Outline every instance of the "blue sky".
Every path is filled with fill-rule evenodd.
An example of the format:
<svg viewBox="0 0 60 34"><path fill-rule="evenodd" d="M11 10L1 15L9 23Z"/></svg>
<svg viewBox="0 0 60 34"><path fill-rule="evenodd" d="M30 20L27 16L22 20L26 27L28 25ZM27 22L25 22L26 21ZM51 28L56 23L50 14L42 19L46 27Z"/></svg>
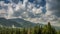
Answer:
<svg viewBox="0 0 60 34"><path fill-rule="evenodd" d="M45 0L40 0L40 1L39 0L36 1L36 0L28 0L28 2L30 2L30 3L34 3L34 1L35 1L36 7L38 7L37 5L41 5L39 6L40 7L40 6L45 6L46 5L46 1ZM23 2L24 0L12 0L13 2L17 4L19 1L22 1ZM5 3L10 3L10 1L9 0L1 0L1 1L4 1ZM38 2L39 1L39 2Z"/></svg>

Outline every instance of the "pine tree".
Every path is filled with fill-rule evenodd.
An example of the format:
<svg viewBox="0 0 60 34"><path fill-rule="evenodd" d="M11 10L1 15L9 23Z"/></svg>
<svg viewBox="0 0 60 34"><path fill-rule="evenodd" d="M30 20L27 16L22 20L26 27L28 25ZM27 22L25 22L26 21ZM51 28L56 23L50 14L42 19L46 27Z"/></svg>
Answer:
<svg viewBox="0 0 60 34"><path fill-rule="evenodd" d="M27 34L27 31L24 27L22 33L23 34Z"/></svg>
<svg viewBox="0 0 60 34"><path fill-rule="evenodd" d="M16 29L16 34L20 34L20 29Z"/></svg>
<svg viewBox="0 0 60 34"><path fill-rule="evenodd" d="M48 30L48 34L56 34L56 31L55 30L51 25L49 21L47 26Z"/></svg>
<svg viewBox="0 0 60 34"><path fill-rule="evenodd" d="M34 27L34 34L41 34L42 33L42 29L40 25L38 25Z"/></svg>
<svg viewBox="0 0 60 34"><path fill-rule="evenodd" d="M28 34L32 34L32 28L30 28L32 27L28 28Z"/></svg>
<svg viewBox="0 0 60 34"><path fill-rule="evenodd" d="M42 34L42 26L39 25L38 28L39 26L38 30L38 34Z"/></svg>

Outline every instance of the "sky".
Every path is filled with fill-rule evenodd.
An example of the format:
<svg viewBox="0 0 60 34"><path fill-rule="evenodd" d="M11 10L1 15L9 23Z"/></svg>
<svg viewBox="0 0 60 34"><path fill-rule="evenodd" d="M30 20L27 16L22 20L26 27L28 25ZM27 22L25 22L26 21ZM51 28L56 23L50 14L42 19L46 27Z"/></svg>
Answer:
<svg viewBox="0 0 60 34"><path fill-rule="evenodd" d="M60 25L59 21L60 23L60 0L0 0L0 17L3 17L8 19L17 18L21 18L25 20L30 21L36 23L48 24L47 23L47 22L51 22L52 25L60 26L59 23Z"/></svg>

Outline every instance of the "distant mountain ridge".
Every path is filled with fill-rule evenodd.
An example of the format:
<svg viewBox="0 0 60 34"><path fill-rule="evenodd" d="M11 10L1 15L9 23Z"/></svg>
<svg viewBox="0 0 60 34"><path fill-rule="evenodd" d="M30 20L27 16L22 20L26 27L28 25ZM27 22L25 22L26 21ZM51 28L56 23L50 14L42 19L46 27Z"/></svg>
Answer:
<svg viewBox="0 0 60 34"><path fill-rule="evenodd" d="M16 22L12 21L9 20L4 18L0 18L0 25L6 26L9 27L7 26L12 27L10 26L15 25L17 27L21 27L21 25Z"/></svg>
<svg viewBox="0 0 60 34"><path fill-rule="evenodd" d="M31 22L30 22L23 19L18 18L12 19L10 19L0 18L0 25L11 27L13 25L16 27L32 27L36 24Z"/></svg>
<svg viewBox="0 0 60 34"><path fill-rule="evenodd" d="M17 18L13 19L8 19L15 22L16 22L22 26L23 27L32 27L36 25L35 23L28 21L25 20L20 18Z"/></svg>

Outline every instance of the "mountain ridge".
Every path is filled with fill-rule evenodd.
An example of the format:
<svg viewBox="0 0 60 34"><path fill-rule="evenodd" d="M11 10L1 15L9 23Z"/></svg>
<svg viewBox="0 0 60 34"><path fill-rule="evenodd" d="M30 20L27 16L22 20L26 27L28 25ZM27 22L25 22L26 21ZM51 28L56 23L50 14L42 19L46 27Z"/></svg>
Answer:
<svg viewBox="0 0 60 34"><path fill-rule="evenodd" d="M10 19L8 20L15 21L20 24L24 27L32 27L36 25L35 23L28 21L25 20L20 18L16 18L14 19Z"/></svg>
<svg viewBox="0 0 60 34"><path fill-rule="evenodd" d="M16 27L30 27L30 26L32 27L36 24L22 19L20 18L10 19L0 18L0 25L11 27L13 25Z"/></svg>

